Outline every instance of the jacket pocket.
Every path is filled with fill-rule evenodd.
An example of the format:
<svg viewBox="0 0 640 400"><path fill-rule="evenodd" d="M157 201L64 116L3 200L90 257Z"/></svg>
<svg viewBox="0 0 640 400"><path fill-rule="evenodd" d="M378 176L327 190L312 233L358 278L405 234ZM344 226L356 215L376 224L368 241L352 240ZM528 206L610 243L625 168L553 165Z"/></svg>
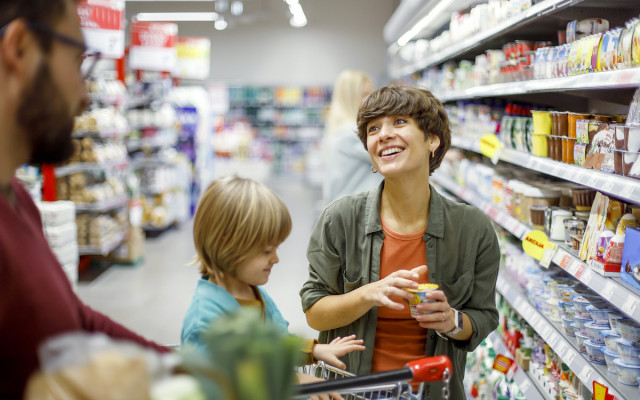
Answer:
<svg viewBox="0 0 640 400"><path fill-rule="evenodd" d="M362 285L363 277L361 276L354 277L355 279L356 280L350 279L345 270L345 272L343 272L344 292L345 294L358 288Z"/></svg>
<svg viewBox="0 0 640 400"><path fill-rule="evenodd" d="M461 275L447 282L441 282L440 286L447 298L449 305L454 308L459 308L467 302L472 295L473 285L473 270L469 270Z"/></svg>

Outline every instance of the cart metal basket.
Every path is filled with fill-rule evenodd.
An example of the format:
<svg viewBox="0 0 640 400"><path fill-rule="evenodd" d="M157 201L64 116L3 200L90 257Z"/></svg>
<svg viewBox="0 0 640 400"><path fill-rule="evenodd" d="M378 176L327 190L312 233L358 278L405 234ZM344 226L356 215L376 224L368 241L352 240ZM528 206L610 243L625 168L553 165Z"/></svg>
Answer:
<svg viewBox="0 0 640 400"><path fill-rule="evenodd" d="M425 382L433 382L440 381L444 382L442 391L444 400L449 399L449 385L452 368L450 359L446 356L435 356L422 358L408 363L405 368L359 376L321 362L310 367L305 372L309 374L319 376L327 381L296 386L294 398L299 399L313 395L339 392L345 400L382 400L393 399L412 400L421 398ZM418 392L413 392L409 381L420 382Z"/></svg>

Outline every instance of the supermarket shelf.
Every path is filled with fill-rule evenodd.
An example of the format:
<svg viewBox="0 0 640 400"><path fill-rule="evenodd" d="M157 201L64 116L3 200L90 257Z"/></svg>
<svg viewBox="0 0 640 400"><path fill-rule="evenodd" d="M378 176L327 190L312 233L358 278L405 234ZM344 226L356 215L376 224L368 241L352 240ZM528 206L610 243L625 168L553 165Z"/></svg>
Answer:
<svg viewBox="0 0 640 400"><path fill-rule="evenodd" d="M516 29L544 15L552 13L564 8L581 2L581 0L545 0L533 6L527 10L491 28L470 36L428 57L421 61L411 65L390 71L390 75L394 78L399 78L430 67L437 65L473 49L483 46L483 42L492 39Z"/></svg>
<svg viewBox="0 0 640 400"><path fill-rule="evenodd" d="M632 386L628 386L618 383L617 376L606 372L606 367L590 363L586 356L580 353L573 339L564 334L560 326L546 319L536 308L531 305L526 297L521 293L519 289L510 283L505 277L500 274L497 281L497 289L512 306L531 326L541 337L560 357L578 377L587 388L593 388L593 380L609 387L609 394L613 394L620 399L628 399L637 398L639 388Z"/></svg>
<svg viewBox="0 0 640 400"><path fill-rule="evenodd" d="M567 249L563 244L558 243L559 246L551 261L579 280L623 312L636 321L640 323L640 298L636 292L627 288L620 279L615 279L603 276L594 271L585 263L579 258L575 254L572 250Z"/></svg>
<svg viewBox="0 0 640 400"><path fill-rule="evenodd" d="M116 198L94 203L76 203L76 212L105 212L127 205L129 200L128 196L124 195Z"/></svg>
<svg viewBox="0 0 640 400"><path fill-rule="evenodd" d="M515 236L521 240L533 229L514 218L505 211L494 206L489 202L484 200L475 192L469 189L463 187L458 184L452 179L436 172L432 175L431 179L437 184L441 186L456 196L462 199L466 202L480 209L494 221L503 227Z"/></svg>
<svg viewBox="0 0 640 400"><path fill-rule="evenodd" d="M594 189L625 201L640 205L640 180L589 169L557 161L547 158L540 157L506 148L500 151L500 160L521 166L525 168L590 187ZM479 140L458 136L452 136L452 146L480 153Z"/></svg>
<svg viewBox="0 0 640 400"><path fill-rule="evenodd" d="M98 163L75 163L60 167L55 168L55 174L57 178L80 172L99 172L107 170L125 169L129 163L128 159L123 159L121 160L109 161Z"/></svg>
<svg viewBox="0 0 640 400"><path fill-rule="evenodd" d="M640 322L640 298L634 290L628 288L621 280L602 276L593 270L562 243L556 242L558 248L552 257L551 261L579 280L637 322ZM467 202L479 208L494 221L522 240L532 228L512 217L504 211L481 199L479 195L472 190L463 188L450 178L436 173L431 178L436 183Z"/></svg>
<svg viewBox="0 0 640 400"><path fill-rule="evenodd" d="M135 139L128 139L126 146L128 151L134 151L142 149L151 148L158 148L169 147L173 146L178 142L178 138L177 134L169 135L161 135L157 134L158 137Z"/></svg>
<svg viewBox="0 0 640 400"><path fill-rule="evenodd" d="M547 394L538 387L538 383L528 373L519 366L513 376L514 381L517 383L521 391L525 396L527 400L553 400ZM498 334L494 330L488 337L497 353L513 357L503 342Z"/></svg>
<svg viewBox="0 0 640 400"><path fill-rule="evenodd" d="M72 137L77 138L91 137L98 138L121 138L127 135L129 131L128 128L122 129L118 129L112 128L114 129L108 129L93 131L95 130L85 131L87 130L79 131L75 131L72 133Z"/></svg>
<svg viewBox="0 0 640 400"><path fill-rule="evenodd" d="M445 92L441 94L436 93L438 98L443 102L496 96L517 95L532 93L543 92L578 90L594 90L636 88L640 85L640 67L590 73L566 77L520 81L479 86L459 91Z"/></svg>
<svg viewBox="0 0 640 400"><path fill-rule="evenodd" d="M88 246L79 246L79 255L101 255L106 256L114 250L124 241L128 234L128 232L121 232L112 242L106 243L100 248L96 247Z"/></svg>

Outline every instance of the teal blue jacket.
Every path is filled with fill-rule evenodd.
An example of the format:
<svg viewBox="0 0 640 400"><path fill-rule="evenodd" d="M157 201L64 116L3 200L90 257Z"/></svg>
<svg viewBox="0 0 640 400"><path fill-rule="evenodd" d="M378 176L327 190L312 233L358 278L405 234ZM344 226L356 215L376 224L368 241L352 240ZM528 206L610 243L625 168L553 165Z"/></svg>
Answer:
<svg viewBox="0 0 640 400"><path fill-rule="evenodd" d="M181 334L181 345L188 343L206 352L206 348L200 337L200 335L212 321L222 316L231 314L238 311L241 307L237 300L229 293L217 285L202 277L198 282L189 307L184 317ZM265 305L265 318L281 328L284 333L287 333L289 324L282 315L272 299L261 286L257 288L264 301Z"/></svg>

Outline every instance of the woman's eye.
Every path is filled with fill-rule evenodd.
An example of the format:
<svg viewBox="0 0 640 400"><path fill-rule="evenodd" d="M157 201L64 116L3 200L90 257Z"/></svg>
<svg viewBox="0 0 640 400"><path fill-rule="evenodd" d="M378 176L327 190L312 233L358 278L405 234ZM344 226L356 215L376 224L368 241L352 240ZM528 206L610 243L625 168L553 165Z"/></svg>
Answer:
<svg viewBox="0 0 640 400"><path fill-rule="evenodd" d="M396 119L396 124L402 124L406 123L406 120L401 118L397 118L399 119Z"/></svg>
<svg viewBox="0 0 640 400"><path fill-rule="evenodd" d="M378 128L375 126L371 126L373 127L369 127L368 131L369 133L373 133L373 132L377 131Z"/></svg>

